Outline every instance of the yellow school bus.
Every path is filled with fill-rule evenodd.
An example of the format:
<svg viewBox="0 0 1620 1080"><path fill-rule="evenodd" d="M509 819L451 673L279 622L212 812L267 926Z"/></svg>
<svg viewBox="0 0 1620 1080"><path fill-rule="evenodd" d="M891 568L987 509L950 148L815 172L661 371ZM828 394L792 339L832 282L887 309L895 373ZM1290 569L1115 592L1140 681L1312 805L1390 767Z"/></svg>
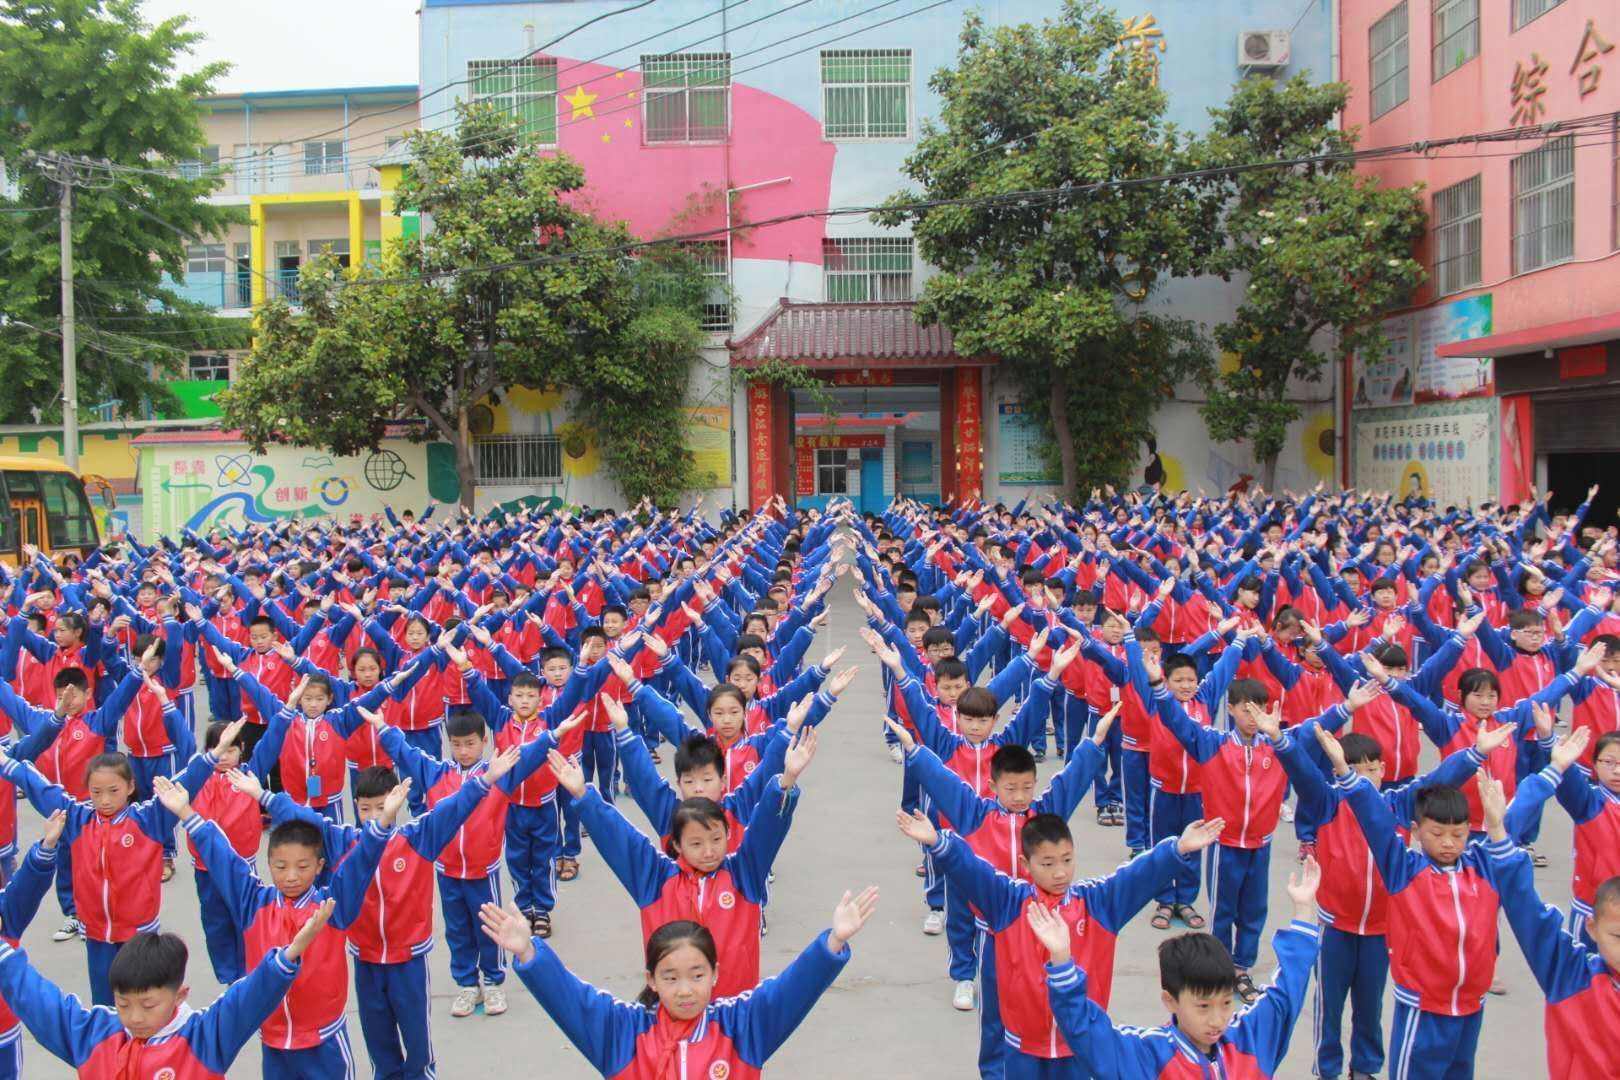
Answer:
<svg viewBox="0 0 1620 1080"><path fill-rule="evenodd" d="M32 457L0 455L0 534L0 560L17 566L24 545L32 544L48 556L59 556L71 551L85 557L100 543L96 520L81 477L59 461Z"/></svg>

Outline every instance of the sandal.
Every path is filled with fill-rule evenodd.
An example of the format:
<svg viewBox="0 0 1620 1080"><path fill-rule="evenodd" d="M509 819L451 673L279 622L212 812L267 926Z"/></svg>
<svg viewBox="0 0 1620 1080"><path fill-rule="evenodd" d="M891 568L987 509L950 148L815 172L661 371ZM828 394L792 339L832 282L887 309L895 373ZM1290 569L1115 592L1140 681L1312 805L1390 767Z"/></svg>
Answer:
<svg viewBox="0 0 1620 1080"><path fill-rule="evenodd" d="M167 857L163 859L161 875L161 883L168 883L175 875L176 871L175 862L172 857Z"/></svg>
<svg viewBox="0 0 1620 1080"><path fill-rule="evenodd" d="M1206 924L1205 919L1189 904L1175 904L1172 909L1175 917L1183 921L1188 928L1194 930L1202 930Z"/></svg>
<svg viewBox="0 0 1620 1080"><path fill-rule="evenodd" d="M558 879L564 882L574 881L579 875L580 871L578 860L571 858L563 857L558 859L557 863Z"/></svg>
<svg viewBox="0 0 1620 1080"><path fill-rule="evenodd" d="M1172 906L1167 904L1159 904L1154 914L1150 919L1150 923L1155 929L1166 930L1170 928L1173 912Z"/></svg>
<svg viewBox="0 0 1620 1080"><path fill-rule="evenodd" d="M1237 975L1236 984L1237 992L1244 1005L1253 1004L1261 995L1260 991L1255 986L1249 973L1243 972Z"/></svg>

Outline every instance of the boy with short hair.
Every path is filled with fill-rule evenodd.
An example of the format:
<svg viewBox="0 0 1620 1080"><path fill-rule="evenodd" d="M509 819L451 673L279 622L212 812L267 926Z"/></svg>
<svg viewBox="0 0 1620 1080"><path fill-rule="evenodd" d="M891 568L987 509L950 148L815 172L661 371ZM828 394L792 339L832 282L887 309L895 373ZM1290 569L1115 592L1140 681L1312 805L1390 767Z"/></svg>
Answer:
<svg viewBox="0 0 1620 1080"><path fill-rule="evenodd" d="M1294 908L1294 920L1276 932L1273 941L1279 962L1277 978L1252 1005L1235 1012L1233 1002L1238 973L1224 947L1211 934L1186 933L1164 940L1159 949L1162 1001L1173 1019L1163 1027L1148 1029L1115 1026L1089 986L1087 970L1071 956L1071 943L1059 920L1032 905L1026 918L1047 956L1045 988L1058 1026L1092 1074L1108 1080L1130 1077L1273 1077L1282 1063L1303 1003L1318 945L1314 900L1321 873L1309 857L1290 877L1287 889Z"/></svg>
<svg viewBox="0 0 1620 1080"><path fill-rule="evenodd" d="M23 949L0 942L0 991L41 1045L84 1077L223 1077L254 1031L276 1011L303 969L300 961L326 925L335 905L333 899L312 906L310 915L286 945L269 951L248 976L234 983L208 1008L196 1012L185 1003L190 991L185 982L187 947L178 934L142 932L121 947L109 970L116 1008L87 1008L32 968Z"/></svg>

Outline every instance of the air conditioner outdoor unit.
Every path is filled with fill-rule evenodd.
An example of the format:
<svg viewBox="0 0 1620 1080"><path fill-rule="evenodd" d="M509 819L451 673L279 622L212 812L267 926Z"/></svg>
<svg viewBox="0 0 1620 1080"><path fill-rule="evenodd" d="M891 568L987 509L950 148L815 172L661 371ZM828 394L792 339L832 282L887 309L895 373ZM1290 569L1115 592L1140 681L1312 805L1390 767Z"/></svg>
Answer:
<svg viewBox="0 0 1620 1080"><path fill-rule="evenodd" d="M1290 33L1285 30L1244 30L1237 36L1238 67L1254 69L1266 69L1282 67L1288 63L1290 50Z"/></svg>

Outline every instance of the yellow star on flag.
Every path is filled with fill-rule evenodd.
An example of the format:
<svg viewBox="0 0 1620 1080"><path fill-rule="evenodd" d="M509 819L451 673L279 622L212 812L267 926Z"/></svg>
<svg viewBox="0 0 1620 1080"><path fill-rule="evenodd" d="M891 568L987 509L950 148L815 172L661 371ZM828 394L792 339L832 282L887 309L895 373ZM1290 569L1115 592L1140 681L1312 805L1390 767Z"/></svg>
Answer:
<svg viewBox="0 0 1620 1080"><path fill-rule="evenodd" d="M571 120L594 117L592 105L599 95L587 92L583 86L576 86L574 93L563 98L571 107L572 111Z"/></svg>
<svg viewBox="0 0 1620 1080"><path fill-rule="evenodd" d="M624 126L628 128L633 126L633 122L631 118L626 118L623 122Z"/></svg>
<svg viewBox="0 0 1620 1080"><path fill-rule="evenodd" d="M601 141L605 143L611 142L611 134L607 133L603 133L601 136Z"/></svg>

